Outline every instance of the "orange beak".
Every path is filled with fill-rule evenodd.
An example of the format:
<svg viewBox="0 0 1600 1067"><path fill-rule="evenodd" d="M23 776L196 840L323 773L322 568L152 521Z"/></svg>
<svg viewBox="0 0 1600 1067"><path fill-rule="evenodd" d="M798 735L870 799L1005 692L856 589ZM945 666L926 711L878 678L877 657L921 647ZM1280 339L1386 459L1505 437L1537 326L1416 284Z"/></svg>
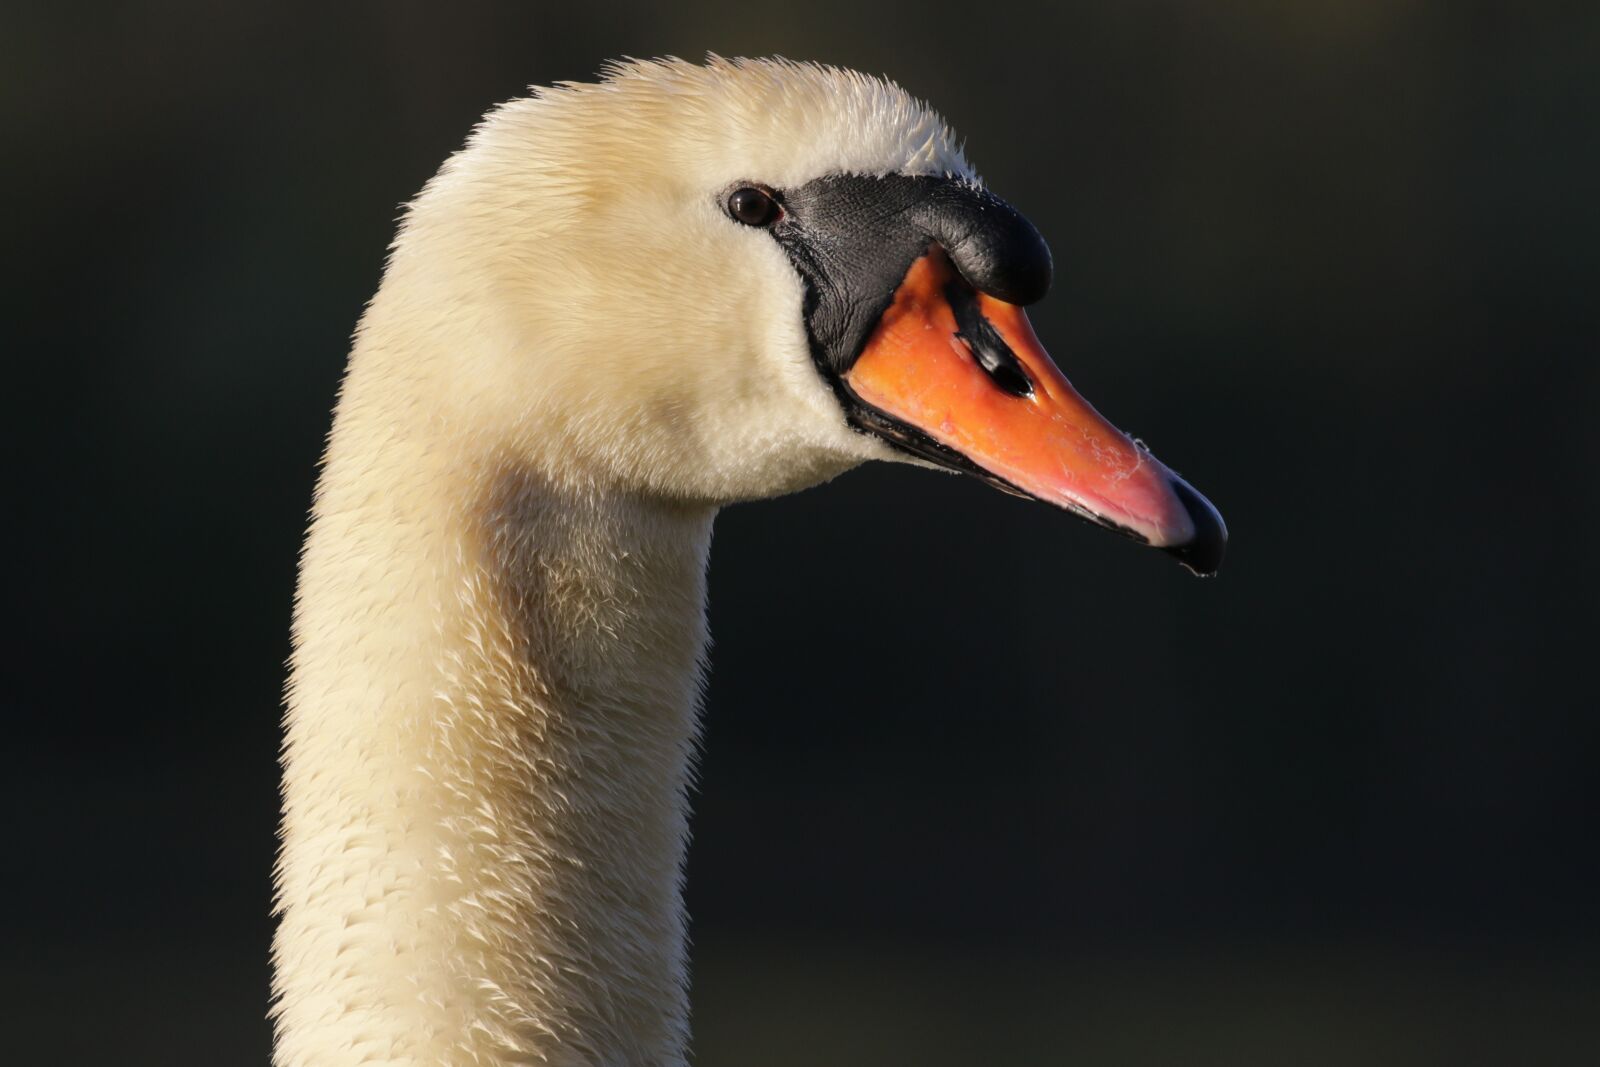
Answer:
<svg viewBox="0 0 1600 1067"><path fill-rule="evenodd" d="M922 434L940 447L914 449L949 463L948 449L999 485L1059 506L1169 552L1198 574L1214 574L1221 561L1228 534L1215 508L1141 446L1113 426L1076 392L1042 347L1021 308L976 291L961 278L942 250L935 246L913 264L843 383L861 401L899 426Z"/></svg>

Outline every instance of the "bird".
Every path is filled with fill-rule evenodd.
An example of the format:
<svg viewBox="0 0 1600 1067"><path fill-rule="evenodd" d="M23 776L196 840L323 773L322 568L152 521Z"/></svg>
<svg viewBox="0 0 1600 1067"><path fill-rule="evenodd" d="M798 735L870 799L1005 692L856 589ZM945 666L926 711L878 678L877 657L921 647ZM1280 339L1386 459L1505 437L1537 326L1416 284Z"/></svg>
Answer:
<svg viewBox="0 0 1600 1067"><path fill-rule="evenodd" d="M963 472L1166 551L1199 575L1219 567L1228 533L1216 508L1146 449L1102 418L1053 364L1022 309L1046 296L1054 266L1038 229L982 182L940 114L887 79L814 63L714 57L615 61L592 82L560 82L493 108L404 210L379 286L357 325L321 465L298 572L284 718L280 843L274 875L273 1062L278 1067L510 1065L679 1067L688 1061L689 1019L683 877L699 698L707 668L706 567L718 507L798 491L875 459Z"/></svg>

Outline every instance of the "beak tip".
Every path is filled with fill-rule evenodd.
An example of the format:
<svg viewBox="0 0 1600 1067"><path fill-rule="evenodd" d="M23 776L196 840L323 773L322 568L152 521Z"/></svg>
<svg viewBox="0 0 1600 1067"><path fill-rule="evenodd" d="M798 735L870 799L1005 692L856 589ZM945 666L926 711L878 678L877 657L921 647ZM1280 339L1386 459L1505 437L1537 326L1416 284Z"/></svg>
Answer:
<svg viewBox="0 0 1600 1067"><path fill-rule="evenodd" d="M1188 512L1194 526L1194 533L1190 540L1178 545L1163 546L1163 550L1175 558L1192 573L1200 577L1212 577L1217 573L1224 558L1228 536L1227 528L1219 512L1210 502L1179 477L1173 475L1172 488Z"/></svg>

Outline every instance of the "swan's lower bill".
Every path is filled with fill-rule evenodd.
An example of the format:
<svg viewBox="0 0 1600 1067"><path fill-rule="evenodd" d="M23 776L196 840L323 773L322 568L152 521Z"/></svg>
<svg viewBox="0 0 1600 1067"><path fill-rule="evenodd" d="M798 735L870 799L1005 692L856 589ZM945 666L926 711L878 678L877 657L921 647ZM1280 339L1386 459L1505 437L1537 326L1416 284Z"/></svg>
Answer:
<svg viewBox="0 0 1600 1067"><path fill-rule="evenodd" d="M1215 507L1140 445L1107 421L1074 389L1039 342L1022 308L975 289L962 278L943 251L937 245L915 260L853 365L841 378L846 388L873 412L866 420L870 427L927 458L976 473L999 486L1061 507L1174 555L1196 574L1214 574L1222 559L1228 533Z"/></svg>

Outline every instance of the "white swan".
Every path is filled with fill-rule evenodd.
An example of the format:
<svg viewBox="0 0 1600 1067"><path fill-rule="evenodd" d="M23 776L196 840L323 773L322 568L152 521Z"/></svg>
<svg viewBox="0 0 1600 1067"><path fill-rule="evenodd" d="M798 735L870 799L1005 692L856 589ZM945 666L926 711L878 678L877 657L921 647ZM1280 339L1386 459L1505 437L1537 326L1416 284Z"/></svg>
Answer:
<svg viewBox="0 0 1600 1067"><path fill-rule="evenodd" d="M703 67L675 61L621 64L596 85L565 85L495 109L410 207L351 354L302 559L289 690L274 987L277 1067L488 1064L683 1065L687 1040L684 923L679 891L686 835L685 788L705 642L703 573L716 506L811 486L867 459L906 459L969 470L1007 488L1050 500L1214 569L1226 534L1210 505L1081 402L1039 347L1019 309L1048 286L1049 256L1031 225L981 188L940 118L887 82L820 66L715 60Z"/></svg>

